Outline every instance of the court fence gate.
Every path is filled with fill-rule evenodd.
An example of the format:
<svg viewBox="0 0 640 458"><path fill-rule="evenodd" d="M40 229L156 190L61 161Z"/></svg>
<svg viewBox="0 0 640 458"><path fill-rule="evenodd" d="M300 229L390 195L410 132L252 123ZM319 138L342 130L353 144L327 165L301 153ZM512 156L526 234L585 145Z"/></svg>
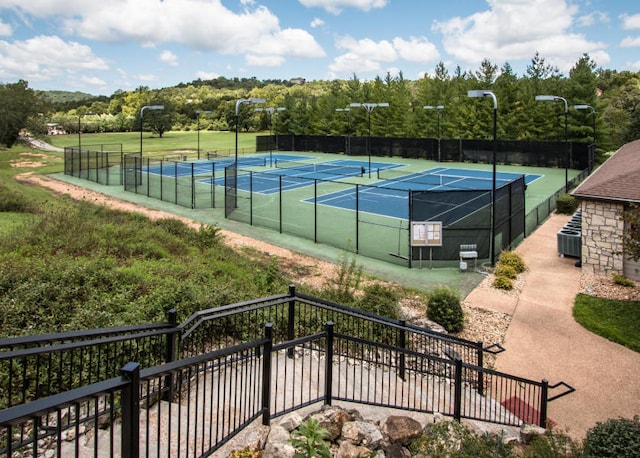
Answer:
<svg viewBox="0 0 640 458"><path fill-rule="evenodd" d="M0 413L0 454L36 457L51 449L58 456L208 456L257 419L267 426L272 419L305 406L343 401L429 413L438 412L459 421L464 418L518 427L525 423L547 426L548 403L575 390L566 383L529 380L483 367L483 353L503 351L502 346L473 342L297 293L292 285L287 293L200 311L178 324L176 310L170 311L168 323L62 333L0 340L0 364L9 377L4 377ZM562 392L550 395L558 387Z"/></svg>

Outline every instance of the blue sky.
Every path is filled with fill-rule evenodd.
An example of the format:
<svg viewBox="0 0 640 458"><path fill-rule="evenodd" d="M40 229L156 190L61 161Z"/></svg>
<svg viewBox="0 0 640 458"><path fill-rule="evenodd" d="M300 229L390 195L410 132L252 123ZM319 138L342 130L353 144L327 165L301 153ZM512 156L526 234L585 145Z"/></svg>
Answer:
<svg viewBox="0 0 640 458"><path fill-rule="evenodd" d="M585 52L602 68L640 71L640 0L187 0L0 0L0 83L27 80L33 89L78 91L106 95L143 86L158 88L198 79L255 77L261 80L300 77L310 80L348 79L354 75L363 80L400 72L412 81L432 72L441 60L452 74L457 66L475 72L485 57L500 67L507 61L520 77L536 53L565 74Z"/></svg>

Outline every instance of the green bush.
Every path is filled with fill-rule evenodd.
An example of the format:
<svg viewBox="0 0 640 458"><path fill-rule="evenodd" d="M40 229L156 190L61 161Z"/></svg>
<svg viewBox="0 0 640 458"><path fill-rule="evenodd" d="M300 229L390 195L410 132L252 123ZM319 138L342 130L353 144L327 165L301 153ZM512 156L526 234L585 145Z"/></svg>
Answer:
<svg viewBox="0 0 640 458"><path fill-rule="evenodd" d="M538 458L542 457L549 458L581 458L583 455L581 441L574 441L571 437L563 433L557 432L552 428L548 428L543 435L535 436L521 454L521 458Z"/></svg>
<svg viewBox="0 0 640 458"><path fill-rule="evenodd" d="M464 313L461 304L460 294L447 286L433 288L429 294L427 310L427 317L431 320L441 325L449 332L458 332L462 330L464 322Z"/></svg>
<svg viewBox="0 0 640 458"><path fill-rule="evenodd" d="M563 194L557 198L556 205L557 212L560 214L565 214L569 215L575 212L579 206L579 201L574 197L569 194Z"/></svg>
<svg viewBox="0 0 640 458"><path fill-rule="evenodd" d="M514 267L506 264L499 263L494 270L494 274L498 277L505 277L511 279L517 279L517 273Z"/></svg>
<svg viewBox="0 0 640 458"><path fill-rule="evenodd" d="M499 256L498 261L499 265L511 266L517 273L521 273L526 270L526 266L521 256L513 251L502 251Z"/></svg>
<svg viewBox="0 0 640 458"><path fill-rule="evenodd" d="M614 283L625 287L635 287L635 282L624 277L624 276L617 273L612 273Z"/></svg>
<svg viewBox="0 0 640 458"><path fill-rule="evenodd" d="M604 422L597 422L595 426L588 430L584 442L584 456L589 458L602 457L636 457L640 456L640 421L638 416L634 416L633 420L624 418L614 419L610 419Z"/></svg>
<svg viewBox="0 0 640 458"><path fill-rule="evenodd" d="M364 289L364 294L358 302L357 307L362 310L394 319L400 319L400 308L398 304L398 297L394 290L386 286L376 283L371 285L367 285Z"/></svg>
<svg viewBox="0 0 640 458"><path fill-rule="evenodd" d="M499 289L508 290L512 290L513 288L513 281L509 278L505 276L496 276L492 284L492 286Z"/></svg>
<svg viewBox="0 0 640 458"><path fill-rule="evenodd" d="M410 445L411 456L424 457L449 457L472 458L503 458L516 456L512 450L512 446L504 441L503 436L484 434L477 434L466 426L456 422L445 421L436 423L428 426L423 434Z"/></svg>

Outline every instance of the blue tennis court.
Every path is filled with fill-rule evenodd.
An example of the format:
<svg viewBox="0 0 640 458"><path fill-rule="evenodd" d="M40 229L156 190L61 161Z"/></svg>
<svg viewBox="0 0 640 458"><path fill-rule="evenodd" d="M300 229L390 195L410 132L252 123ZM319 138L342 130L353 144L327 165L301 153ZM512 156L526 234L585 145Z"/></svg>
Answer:
<svg viewBox="0 0 640 458"><path fill-rule="evenodd" d="M493 180L491 171L438 167L421 172L404 174L398 170L392 170L380 171L379 177L388 179L375 183L375 187L369 186L363 186L358 189L358 211L385 216L403 219L408 219L408 191L430 190L439 191L469 190L488 191L492 189ZM318 204L326 205L351 210L356 210L356 194L355 187L347 190L327 194L318 198ZM496 177L496 188L522 177L521 173L497 172ZM534 174L525 174L525 184L529 184L542 176ZM314 199L308 199L304 202L314 203Z"/></svg>
<svg viewBox="0 0 640 458"><path fill-rule="evenodd" d="M284 191L291 190L313 185L315 180L330 181L344 181L350 178L362 176L367 172L368 162L353 160L339 160L317 163L301 161L299 156L281 155L275 160L275 168L251 173L247 171L238 170L237 179L237 189L264 194L272 194ZM372 162L372 169L401 167L401 164L392 164L380 162ZM216 186L225 186L224 177L219 177L215 179ZM212 180L208 179L200 182L210 184ZM301 159L311 159L306 156Z"/></svg>

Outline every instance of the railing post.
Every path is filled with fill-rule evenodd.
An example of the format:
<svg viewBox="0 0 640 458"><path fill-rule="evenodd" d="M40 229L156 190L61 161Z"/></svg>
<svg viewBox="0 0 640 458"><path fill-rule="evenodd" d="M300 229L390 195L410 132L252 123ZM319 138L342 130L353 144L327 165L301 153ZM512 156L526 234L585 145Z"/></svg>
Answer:
<svg viewBox="0 0 640 458"><path fill-rule="evenodd" d="M173 362L176 357L176 344L178 335L177 322L177 310L173 308L168 311L168 322L173 328L172 332L166 336L166 342L165 363ZM170 373L165 376L164 382L165 386L165 390L162 395L162 399L170 403L173 390L173 374Z"/></svg>
<svg viewBox="0 0 640 458"><path fill-rule="evenodd" d="M135 362L128 362L121 370L121 374L129 383L122 391L121 398L122 420L121 449L121 454L123 458L135 458L139 456L139 428L140 404L139 400L140 386L140 365Z"/></svg>
<svg viewBox="0 0 640 458"><path fill-rule="evenodd" d="M454 359L455 366L454 383L454 419L459 422L461 421L461 415L462 393L462 359L458 354Z"/></svg>
<svg viewBox="0 0 640 458"><path fill-rule="evenodd" d="M484 352L483 347L483 341L477 341L477 366L483 369L483 356ZM483 395L484 389L484 373L481 369L478 372L477 386L477 390L479 395Z"/></svg>
<svg viewBox="0 0 640 458"><path fill-rule="evenodd" d="M293 340L295 337L295 296L296 294L295 289L295 285L289 285L289 295L291 298L288 304L288 322L287 337L289 341ZM287 351L288 358L294 358L294 348L290 347Z"/></svg>
<svg viewBox="0 0 640 458"><path fill-rule="evenodd" d="M267 323L265 326L265 338L267 341L264 345L262 383L263 388L262 393L262 407L263 413L262 420L262 424L266 426L270 426L270 411L271 389L271 364L273 341L273 327L272 323Z"/></svg>
<svg viewBox="0 0 640 458"><path fill-rule="evenodd" d="M333 359L334 337L334 324L331 320L326 323L326 350L325 373L325 405L332 405L332 389Z"/></svg>
<svg viewBox="0 0 640 458"><path fill-rule="evenodd" d="M548 393L549 387L549 383L547 379L542 380L540 399L540 410L539 427L546 428L547 419Z"/></svg>
<svg viewBox="0 0 640 458"><path fill-rule="evenodd" d="M399 332L397 345L403 350L406 350L406 320L400 320L400 325L401 327ZM398 375L401 380L405 381L406 358L405 351L400 351L398 361L399 359Z"/></svg>

